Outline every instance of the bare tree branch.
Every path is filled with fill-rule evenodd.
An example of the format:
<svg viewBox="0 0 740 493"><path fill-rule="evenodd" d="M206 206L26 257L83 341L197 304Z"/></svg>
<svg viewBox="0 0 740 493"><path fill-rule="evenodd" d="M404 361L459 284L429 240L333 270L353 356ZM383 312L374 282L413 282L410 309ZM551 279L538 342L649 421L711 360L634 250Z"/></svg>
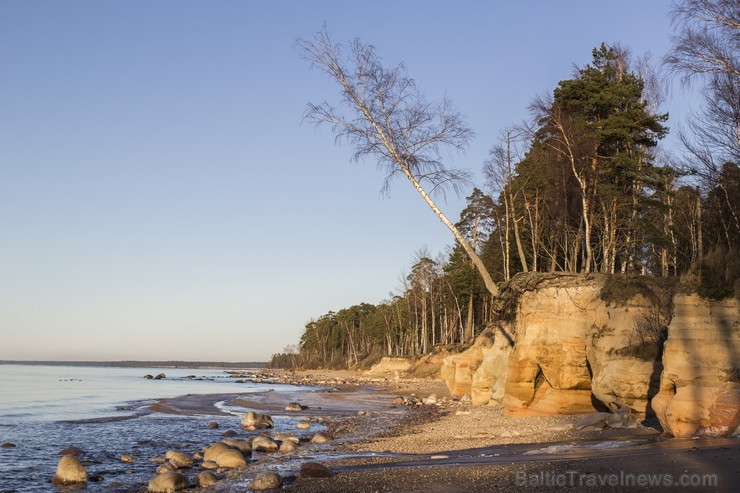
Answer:
<svg viewBox="0 0 740 493"><path fill-rule="evenodd" d="M305 59L314 67L326 74L340 86L340 103L336 107L326 103L309 105L304 117L312 123L330 126L338 142L345 141L353 145L353 160L371 157L377 159L378 167L386 173L382 190L387 191L393 179L400 174L407 178L442 222L448 227L474 262L491 294L497 296L498 290L477 254L454 225L441 211L431 198L430 193L437 192L443 195L446 190L458 191L469 182L469 174L462 170L449 169L443 164L442 150L463 150L474 135L460 112L456 111L446 96L437 104L427 102L402 64L386 68L372 45L367 45L356 39L349 46L349 53L343 54L342 46L332 43L325 27L310 40L298 39L297 45Z"/></svg>

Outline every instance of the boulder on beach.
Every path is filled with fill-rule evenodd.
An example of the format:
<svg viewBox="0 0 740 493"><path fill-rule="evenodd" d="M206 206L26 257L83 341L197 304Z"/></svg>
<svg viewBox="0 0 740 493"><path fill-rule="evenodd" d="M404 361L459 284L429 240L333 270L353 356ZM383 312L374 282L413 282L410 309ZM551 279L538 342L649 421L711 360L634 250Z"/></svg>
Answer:
<svg viewBox="0 0 740 493"><path fill-rule="evenodd" d="M199 487L206 487L214 484L218 482L218 478L213 472L209 471L204 471L199 474L197 478Z"/></svg>
<svg viewBox="0 0 740 493"><path fill-rule="evenodd" d="M324 478L333 476L334 473L326 467L321 464L314 462L305 462L300 467L300 474L301 478Z"/></svg>
<svg viewBox="0 0 740 493"><path fill-rule="evenodd" d="M286 411L301 411L308 408L307 406L304 406L297 402L290 402L285 408Z"/></svg>
<svg viewBox="0 0 740 493"><path fill-rule="evenodd" d="M258 474L253 481L249 483L248 488L255 490L266 490L280 488L282 485L282 479L279 474L272 472Z"/></svg>
<svg viewBox="0 0 740 493"><path fill-rule="evenodd" d="M304 420L297 423L297 429L310 429L311 425L309 421Z"/></svg>
<svg viewBox="0 0 740 493"><path fill-rule="evenodd" d="M58 452L58 455L62 455L65 456L69 455L74 456L79 456L84 454L84 451L82 449L75 447L68 447Z"/></svg>
<svg viewBox="0 0 740 493"><path fill-rule="evenodd" d="M285 440L281 442L279 449L280 452L288 452L295 451L298 447L297 442L296 442L292 440Z"/></svg>
<svg viewBox="0 0 740 493"><path fill-rule="evenodd" d="M246 429L250 429L252 430L257 429L274 428L274 423L272 419L269 415L261 414L251 411L246 413L242 419L242 426Z"/></svg>
<svg viewBox="0 0 740 493"><path fill-rule="evenodd" d="M250 442L246 440L242 439L226 439L221 442L237 450L246 455L250 453L252 449Z"/></svg>
<svg viewBox="0 0 740 493"><path fill-rule="evenodd" d="M64 485L73 484L86 483L88 479L87 472L79 459L72 455L64 455L59 461L56 472L51 483Z"/></svg>
<svg viewBox="0 0 740 493"><path fill-rule="evenodd" d="M172 493L186 489L189 487L187 477L180 473L174 472L168 472L159 474L152 479L149 483L148 488L149 493Z"/></svg>
<svg viewBox="0 0 740 493"><path fill-rule="evenodd" d="M276 433L274 434L273 435L273 439L279 441L293 441L297 444L300 440L296 434L292 433Z"/></svg>
<svg viewBox="0 0 740 493"><path fill-rule="evenodd" d="M177 469L176 468L172 463L168 462L164 462L156 468L156 473L159 474L169 472L173 472Z"/></svg>
<svg viewBox="0 0 740 493"><path fill-rule="evenodd" d="M320 444L333 440L333 436L328 433L324 432L319 432L315 434L314 435L311 440L311 443Z"/></svg>
<svg viewBox="0 0 740 493"><path fill-rule="evenodd" d="M262 436L258 436L253 439L251 446L253 448L251 449L256 451L273 452L278 451L279 447L277 442L268 437Z"/></svg>
<svg viewBox="0 0 740 493"><path fill-rule="evenodd" d="M236 431L232 430L227 430L221 434L223 435L221 436L228 438L235 437L238 435Z"/></svg>
<svg viewBox="0 0 740 493"><path fill-rule="evenodd" d="M218 466L222 468L238 468L245 467L247 464L246 460L243 454L239 450L233 449L222 451L217 457L215 461Z"/></svg>
<svg viewBox="0 0 740 493"><path fill-rule="evenodd" d="M174 450L170 450L164 455L175 468L189 468L193 466L193 458L187 454Z"/></svg>
<svg viewBox="0 0 740 493"><path fill-rule="evenodd" d="M214 469L218 469L218 464L214 461L213 461L207 460L209 461L203 461L201 464L201 468L209 470Z"/></svg>
<svg viewBox="0 0 740 493"><path fill-rule="evenodd" d="M212 445L205 450L204 455L204 461L215 461L219 454L226 450L233 449L230 446L222 442L217 442Z"/></svg>
<svg viewBox="0 0 740 493"><path fill-rule="evenodd" d="M576 421L575 426L578 430L589 431L600 429L605 429L607 421L611 415L611 413L605 412L597 412L593 413L585 414Z"/></svg>

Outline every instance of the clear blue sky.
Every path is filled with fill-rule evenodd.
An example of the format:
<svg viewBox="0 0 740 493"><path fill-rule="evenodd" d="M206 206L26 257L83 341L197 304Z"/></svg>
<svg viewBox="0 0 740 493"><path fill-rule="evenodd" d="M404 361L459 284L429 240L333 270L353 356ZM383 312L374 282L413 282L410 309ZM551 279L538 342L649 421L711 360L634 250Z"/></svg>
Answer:
<svg viewBox="0 0 740 493"><path fill-rule="evenodd" d="M410 73L433 99L447 93L478 135L468 151L455 157L453 165L478 173L500 129L525 119L531 97L548 91L590 59L591 50L601 42L620 43L639 55L649 50L657 59L669 48L669 1L369 2L245 1L67 1L5 0L0 7L0 359L153 359L262 360L298 340L308 319L362 301L375 303L388 296L416 249L425 245L435 254L453 242L450 234L405 183L397 182L388 199L378 195L383 180L374 163L349 163L350 148L335 145L331 131L300 122L307 102L336 98L336 88L299 58L293 42L320 29L325 21L334 40L346 41L358 36L374 45L388 63L406 62ZM465 203L453 195L442 207L454 221ZM666 109L678 113L683 94L674 94Z"/></svg>

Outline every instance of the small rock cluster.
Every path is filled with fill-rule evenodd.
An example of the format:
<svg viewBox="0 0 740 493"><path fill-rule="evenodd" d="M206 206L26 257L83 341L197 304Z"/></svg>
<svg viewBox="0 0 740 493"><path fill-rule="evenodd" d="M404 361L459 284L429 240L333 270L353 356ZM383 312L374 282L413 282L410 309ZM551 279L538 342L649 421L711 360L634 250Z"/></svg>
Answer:
<svg viewBox="0 0 740 493"><path fill-rule="evenodd" d="M424 406L435 406L443 408L467 406L471 404L470 396L466 394L465 396L459 397L453 394L449 397L439 397L434 393L425 398L420 398L415 395L407 396L398 396L393 401L393 406L405 406L413 408L420 408Z"/></svg>
<svg viewBox="0 0 740 493"><path fill-rule="evenodd" d="M357 377L355 376L347 378L317 378L310 376L299 376L290 371L265 369L263 370L248 372L242 372L232 371L227 374L232 378L237 379L235 383L262 383L285 384L300 386L325 386L336 392L336 386L356 386L372 384L386 384L390 383L390 379L383 377Z"/></svg>
<svg viewBox="0 0 740 493"><path fill-rule="evenodd" d="M150 458L150 462L159 464L156 469L156 475L149 481L147 492L152 493L172 493L190 488L190 481L183 470L199 467L203 469L197 476L197 487L204 487L212 485L223 479L227 471L246 467L253 452L271 453L284 452L292 452L298 448L301 440L295 433L273 433L271 437L268 431L263 431L256 435L246 438L226 438L203 448L201 452L190 454L177 450L169 450L161 457ZM59 485L83 484L96 478L89 478L82 461L77 457L85 453L80 449L71 447L60 451L61 458L52 482ZM242 419L243 428L250 431L274 428L274 422L269 415L252 412L247 412ZM281 487L283 481L279 474L272 472L266 472L256 476L248 488L255 490L267 490ZM301 469L301 477L327 477L332 475L331 471L316 463L305 463ZM320 444L333 440L333 436L325 432L317 432L311 438L309 443ZM123 454L119 459L124 463L131 463L137 461L133 455ZM298 403L292 403L288 406L306 409ZM3 444L9 448L14 444Z"/></svg>
<svg viewBox="0 0 740 493"><path fill-rule="evenodd" d="M630 409L626 407L622 407L612 412L599 412L587 414L581 417L575 424L575 428L580 431L597 431L605 429L621 429L626 428L631 429L639 427L639 423L632 414Z"/></svg>

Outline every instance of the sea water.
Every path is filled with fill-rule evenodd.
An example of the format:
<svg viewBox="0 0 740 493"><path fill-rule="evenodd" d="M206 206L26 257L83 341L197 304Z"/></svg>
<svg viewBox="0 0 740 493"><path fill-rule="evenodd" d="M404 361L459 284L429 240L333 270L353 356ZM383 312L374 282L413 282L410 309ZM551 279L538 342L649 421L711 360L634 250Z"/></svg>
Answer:
<svg viewBox="0 0 740 493"><path fill-rule="evenodd" d="M0 444L11 443L17 447L0 448L0 493L62 492L75 491L80 488L58 487L50 483L60 457L57 452L68 447L78 447L86 453L80 458L88 463L88 476L100 478L84 487L84 492L139 492L152 476L156 467L147 458L162 456L168 449L177 449L193 453L204 445L219 440L225 429L239 430L242 410L221 406L228 413L216 415L179 415L142 412L148 404L159 398L196 394L249 393L284 389L297 390L291 386L256 383L237 383L223 370L7 365L0 365ZM133 463L121 463L121 454L130 454L138 459ZM144 379L144 375L166 373L166 378L159 380ZM220 424L219 429L211 429L206 425L213 420Z"/></svg>

